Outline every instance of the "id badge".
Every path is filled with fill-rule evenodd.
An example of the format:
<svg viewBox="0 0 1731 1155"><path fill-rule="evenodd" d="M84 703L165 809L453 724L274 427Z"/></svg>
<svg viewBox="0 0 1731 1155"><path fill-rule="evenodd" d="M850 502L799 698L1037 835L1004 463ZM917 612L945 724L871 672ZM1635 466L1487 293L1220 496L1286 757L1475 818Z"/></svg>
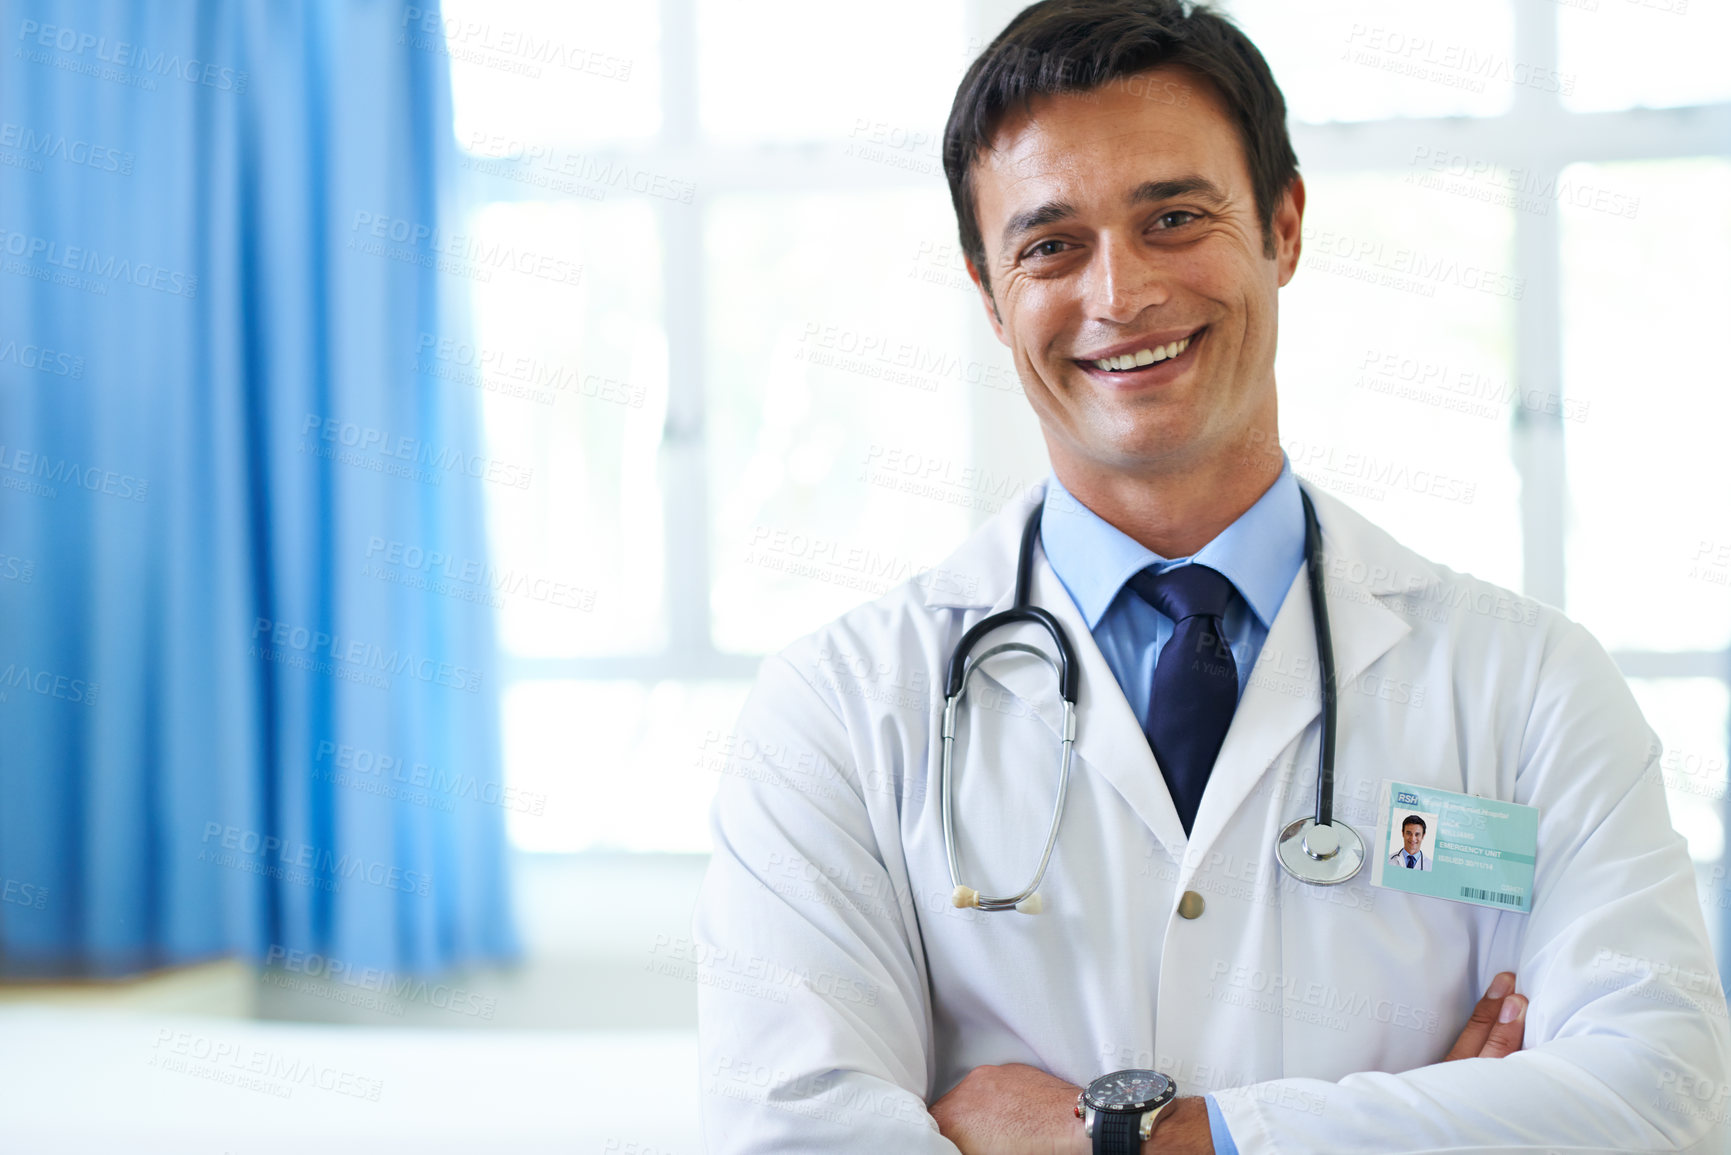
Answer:
<svg viewBox="0 0 1731 1155"><path fill-rule="evenodd" d="M1538 810L1534 807L1385 779L1381 784L1379 842L1371 852L1373 885L1422 895L1528 914L1532 906Z"/></svg>

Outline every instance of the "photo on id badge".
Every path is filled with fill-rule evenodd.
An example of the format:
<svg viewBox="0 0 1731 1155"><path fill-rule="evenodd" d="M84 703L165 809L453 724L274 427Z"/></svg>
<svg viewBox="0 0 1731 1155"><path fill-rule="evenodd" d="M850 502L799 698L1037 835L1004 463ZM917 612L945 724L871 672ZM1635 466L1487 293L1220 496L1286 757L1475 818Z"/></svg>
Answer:
<svg viewBox="0 0 1731 1155"><path fill-rule="evenodd" d="M1389 848L1388 861L1394 868L1427 871L1433 870L1438 817L1436 813L1397 807L1405 812L1394 816L1390 824L1392 844Z"/></svg>

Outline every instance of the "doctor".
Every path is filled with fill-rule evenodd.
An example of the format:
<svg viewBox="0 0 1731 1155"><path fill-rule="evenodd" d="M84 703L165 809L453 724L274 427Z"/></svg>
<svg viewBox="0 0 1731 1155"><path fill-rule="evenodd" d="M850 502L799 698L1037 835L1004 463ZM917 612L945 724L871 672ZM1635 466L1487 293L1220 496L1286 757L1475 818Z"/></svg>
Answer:
<svg viewBox="0 0 1731 1155"><path fill-rule="evenodd" d="M1431 868L1430 861L1421 848L1427 829L1426 821L1419 815L1409 815L1403 820L1401 828L1403 847L1389 856L1389 862L1401 868L1428 872Z"/></svg>
<svg viewBox="0 0 1731 1155"><path fill-rule="evenodd" d="M1653 735L1602 647L1562 614L1422 558L1291 470L1279 448L1274 370L1278 291L1298 269L1305 194L1286 135L1284 103L1256 48L1212 12L1167 0L1048 0L1016 18L966 75L951 114L945 153L965 251L992 329L1011 351L1048 447L1054 478L986 523L942 565L957 581L905 584L766 660L739 722L713 811L714 852L695 916L705 1132L710 1152L1356 1152L1726 1150L1730 1031L1683 840L1670 828ZM954 906L938 784L944 667L964 630L1014 602L1019 536L1035 506L1044 508L1029 600L1056 617L1079 655L1078 718L1066 806L1035 916ZM1519 914L1370 886L1368 869L1341 886L1305 886L1280 873L1272 849L1278 831L1313 807L1321 714L1300 489L1319 517L1339 697L1335 814L1375 838L1378 790L1385 777L1539 808L1532 912ZM955 739L955 846L973 887L1002 896L1024 885L1047 835L1064 720L1047 666L1010 653L975 674ZM1146 1139L1113 1126L1090 1139L1074 1113L1079 1088L1122 1069L1153 1070L1177 1086ZM994 637L1052 647L1031 625Z"/></svg>

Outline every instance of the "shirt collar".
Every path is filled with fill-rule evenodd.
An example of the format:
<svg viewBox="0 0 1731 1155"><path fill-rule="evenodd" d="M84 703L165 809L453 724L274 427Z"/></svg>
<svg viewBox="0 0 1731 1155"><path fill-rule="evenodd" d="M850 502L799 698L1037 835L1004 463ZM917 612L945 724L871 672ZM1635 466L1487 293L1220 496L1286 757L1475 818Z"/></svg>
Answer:
<svg viewBox="0 0 1731 1155"><path fill-rule="evenodd" d="M1304 518L1297 480L1283 451L1283 470L1264 494L1218 536L1188 558L1166 559L1146 548L1077 501L1053 475L1048 482L1040 538L1049 562L1093 631L1128 579L1151 565L1164 569L1188 562L1205 564L1228 577L1265 629L1270 628L1304 556Z"/></svg>

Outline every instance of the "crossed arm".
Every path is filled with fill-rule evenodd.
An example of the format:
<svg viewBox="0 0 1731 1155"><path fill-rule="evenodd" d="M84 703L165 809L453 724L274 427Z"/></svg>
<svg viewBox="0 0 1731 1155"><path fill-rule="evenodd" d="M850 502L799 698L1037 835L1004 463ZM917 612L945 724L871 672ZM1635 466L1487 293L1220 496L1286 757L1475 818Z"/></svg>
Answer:
<svg viewBox="0 0 1731 1155"><path fill-rule="evenodd" d="M1071 1113L1079 1088L1030 1065L977 1066L930 1108L941 1133L965 1155L1089 1155L1092 1146ZM1472 1058L1500 1058L1522 1048L1527 997L1513 992L1517 976L1506 972L1495 977L1444 1061ZM1181 1097L1160 1114L1151 1137L1143 1145L1144 1155L1213 1155L1216 1150L1203 1097Z"/></svg>

